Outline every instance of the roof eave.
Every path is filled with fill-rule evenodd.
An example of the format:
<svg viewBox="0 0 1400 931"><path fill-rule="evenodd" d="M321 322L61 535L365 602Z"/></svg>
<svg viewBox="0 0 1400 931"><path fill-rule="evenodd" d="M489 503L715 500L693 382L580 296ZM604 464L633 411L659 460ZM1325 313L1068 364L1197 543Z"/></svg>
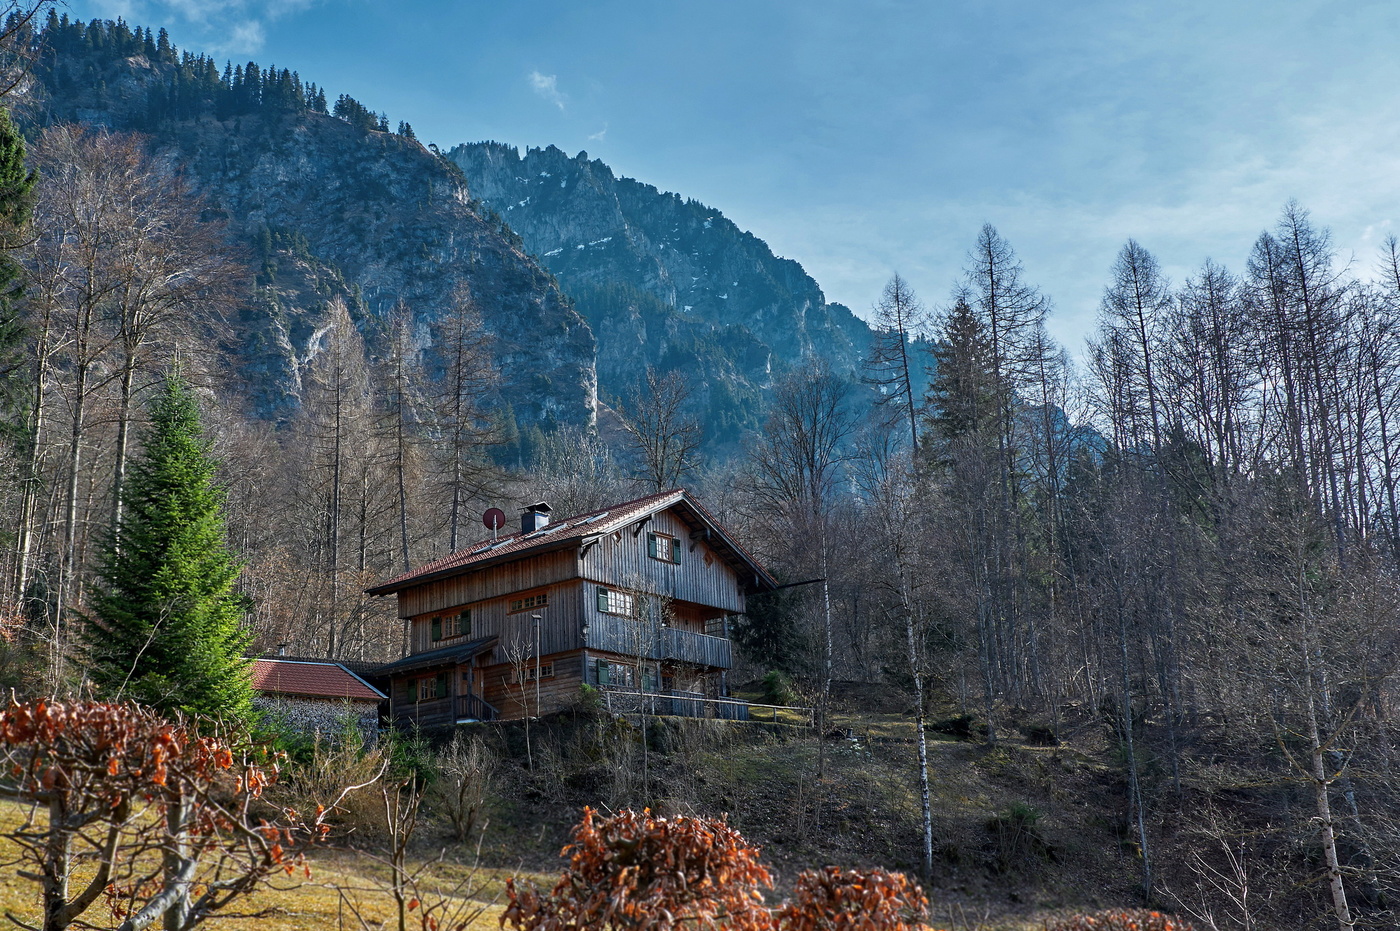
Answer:
<svg viewBox="0 0 1400 931"><path fill-rule="evenodd" d="M373 596L389 595L406 589L442 579L465 574L524 557L580 546L585 535L563 537L549 541L544 541L532 547L508 552L463 566L449 567L395 582L385 583L365 590L366 594Z"/></svg>

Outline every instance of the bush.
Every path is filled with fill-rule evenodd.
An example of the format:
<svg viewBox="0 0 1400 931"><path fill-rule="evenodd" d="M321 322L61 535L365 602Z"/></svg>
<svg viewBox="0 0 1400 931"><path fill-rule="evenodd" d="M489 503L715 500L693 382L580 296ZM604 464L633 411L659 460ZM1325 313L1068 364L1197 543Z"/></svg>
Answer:
<svg viewBox="0 0 1400 931"><path fill-rule="evenodd" d="M762 905L761 889L773 885L769 871L758 862L758 851L723 820L699 817L654 818L650 813L625 810L603 819L587 808L568 848L569 866L549 894L507 881L508 904L500 923L521 931L573 928L618 931L645 927L654 931L718 931L917 931L929 905L922 891L904 875L881 870L847 871L834 867L800 873L791 899L773 911Z"/></svg>
<svg viewBox="0 0 1400 931"><path fill-rule="evenodd" d="M457 842L467 842L481 824L498 761L479 734L469 735L459 729L437 762L437 771L427 794L430 806L446 815L452 826L452 835Z"/></svg>
<svg viewBox="0 0 1400 931"><path fill-rule="evenodd" d="M1011 872L1021 864L1037 860L1053 859L1054 851L1038 832L1038 824L1042 816L1038 810L1027 804L1016 801L987 821L987 829L993 835L995 868L1002 873Z"/></svg>
<svg viewBox="0 0 1400 931"><path fill-rule="evenodd" d="M1046 931L1194 931L1194 926L1189 923L1155 911L1139 910L1107 910L1088 915L1079 915L1049 926Z"/></svg>
<svg viewBox="0 0 1400 931"><path fill-rule="evenodd" d="M793 680L788 674L780 670L771 670L762 678L763 695L764 703L775 705L787 706L796 705L799 699Z"/></svg>
<svg viewBox="0 0 1400 931"><path fill-rule="evenodd" d="M960 714L955 716L934 722L929 725L929 730L962 739L970 739L973 734L973 717L969 714Z"/></svg>
<svg viewBox="0 0 1400 931"><path fill-rule="evenodd" d="M921 921L927 915L928 901L922 891L903 874L874 869L865 871L852 870L846 871L830 866L818 871L805 871L799 875L794 890L794 897L778 911L779 927L785 931L916 931L925 928Z"/></svg>

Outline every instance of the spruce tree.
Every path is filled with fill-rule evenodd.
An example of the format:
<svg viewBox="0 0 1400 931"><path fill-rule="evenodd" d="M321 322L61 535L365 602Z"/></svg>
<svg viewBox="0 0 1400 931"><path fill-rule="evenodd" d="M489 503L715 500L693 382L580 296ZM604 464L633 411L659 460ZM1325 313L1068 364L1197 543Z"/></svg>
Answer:
<svg viewBox="0 0 1400 931"><path fill-rule="evenodd" d="M142 438L142 456L133 466L120 534L106 545L85 631L92 679L105 694L133 698L164 710L234 719L250 717L252 695L248 660L243 657L251 637L242 625L246 601L234 588L241 566L228 549L223 513L224 492L215 482L216 463L203 436L198 406L190 388L177 376L168 376L151 409L151 425Z"/></svg>
<svg viewBox="0 0 1400 931"><path fill-rule="evenodd" d="M26 403L29 399L32 380L26 342L26 333L17 303L21 281L21 270L13 251L20 246L33 209L35 176L25 165L26 150L24 140L10 119L8 112L0 107L0 437L24 448L28 437Z"/></svg>

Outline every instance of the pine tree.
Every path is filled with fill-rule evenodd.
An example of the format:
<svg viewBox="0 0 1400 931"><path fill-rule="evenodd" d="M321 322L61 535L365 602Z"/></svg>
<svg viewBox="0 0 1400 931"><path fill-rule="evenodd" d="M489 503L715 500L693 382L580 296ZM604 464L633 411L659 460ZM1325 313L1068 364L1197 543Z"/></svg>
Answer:
<svg viewBox="0 0 1400 931"><path fill-rule="evenodd" d="M110 541L101 557L100 582L91 599L92 614L85 619L85 638L91 661L88 672L103 693L132 697L165 710L243 719L251 713L252 692L245 652L250 636L241 624L246 607L234 587L242 566L228 550L222 507L225 493L215 484L216 465L203 434L196 398L178 376L168 376L151 410L151 426L143 437L142 457L133 465L127 509L122 516L119 548Z"/></svg>

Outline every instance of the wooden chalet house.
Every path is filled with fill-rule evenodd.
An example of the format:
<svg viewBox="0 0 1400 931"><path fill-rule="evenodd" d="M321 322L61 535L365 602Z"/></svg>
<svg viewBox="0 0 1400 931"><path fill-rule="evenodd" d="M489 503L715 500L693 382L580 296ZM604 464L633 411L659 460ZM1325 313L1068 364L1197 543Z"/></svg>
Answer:
<svg viewBox="0 0 1400 931"><path fill-rule="evenodd" d="M727 699L726 671L732 666L729 618L744 612L746 596L774 589L774 579L684 490L672 490L560 521L551 521L547 503L524 508L519 532L483 541L367 590L370 595L397 595L399 615L410 623L409 655L377 670L376 679L389 681L390 717L397 724L431 727L483 720L506 720L549 714L578 702L583 683L595 687L613 710L677 714L747 718L747 705Z"/></svg>

